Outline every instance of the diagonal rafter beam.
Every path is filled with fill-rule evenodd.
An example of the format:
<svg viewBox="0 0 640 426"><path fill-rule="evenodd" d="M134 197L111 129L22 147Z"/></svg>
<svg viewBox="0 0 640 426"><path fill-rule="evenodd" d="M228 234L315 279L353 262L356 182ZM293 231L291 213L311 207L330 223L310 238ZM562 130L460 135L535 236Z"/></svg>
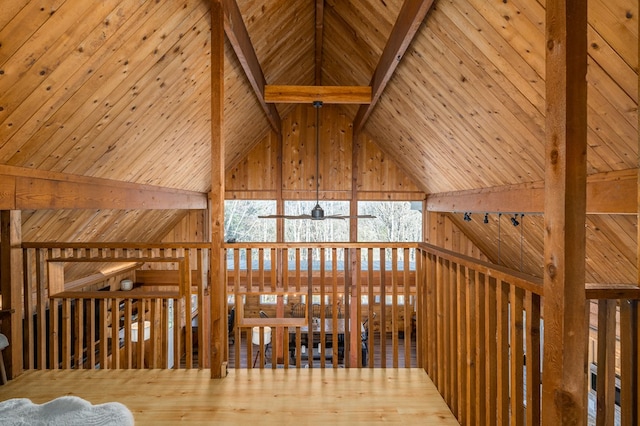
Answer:
<svg viewBox="0 0 640 426"><path fill-rule="evenodd" d="M264 88L266 84L266 80L258 60L240 11L235 0L222 0L224 15L224 23L225 33L236 54L237 57L242 66L247 78L255 93L258 101L263 109L272 128L277 134L281 134L281 119L275 105L266 103L263 98Z"/></svg>
<svg viewBox="0 0 640 426"><path fill-rule="evenodd" d="M435 0L425 0L419 1L405 0L380 59L372 78L370 85L372 88L372 99L370 104L361 106L358 111L354 119L354 133L359 133L375 106L390 79L412 40L433 4Z"/></svg>

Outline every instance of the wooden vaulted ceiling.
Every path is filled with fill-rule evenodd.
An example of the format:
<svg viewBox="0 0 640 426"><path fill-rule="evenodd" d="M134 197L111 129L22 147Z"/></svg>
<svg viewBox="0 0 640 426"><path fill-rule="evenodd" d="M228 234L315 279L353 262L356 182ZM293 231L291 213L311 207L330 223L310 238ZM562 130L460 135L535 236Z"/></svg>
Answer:
<svg viewBox="0 0 640 426"><path fill-rule="evenodd" d="M0 0L0 167L4 165L206 193L210 187L210 23L209 0L104 0L98 3L81 0ZM544 0L436 0L360 131L396 162L424 193L431 194L541 182L544 178L545 103ZM237 0L237 5L267 84L361 86L369 85L401 9L403 0ZM589 0L588 137L588 174L623 173L638 166L638 0ZM182 218L185 210L32 210L23 212L23 240L158 240ZM225 46L225 164L229 170L271 131L272 125L230 43ZM591 281L635 281L636 216L632 215L600 215L588 218L588 262L594 264L609 252L607 270L588 269ZM531 215L525 236L526 270L538 274L541 262L542 218ZM475 220L466 224L454 213L452 219L496 261L495 230ZM341 105L342 110L351 120L357 115L358 105ZM282 119L292 112L293 105L277 104L277 112ZM517 248L501 260L518 267ZM600 245L612 250L599 252ZM150 230L146 223L159 224Z"/></svg>

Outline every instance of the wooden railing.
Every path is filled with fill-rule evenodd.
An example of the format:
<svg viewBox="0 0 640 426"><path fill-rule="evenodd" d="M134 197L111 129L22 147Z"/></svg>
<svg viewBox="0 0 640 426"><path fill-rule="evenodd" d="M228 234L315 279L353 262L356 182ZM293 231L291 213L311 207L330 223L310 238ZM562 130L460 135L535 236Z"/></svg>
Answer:
<svg viewBox="0 0 640 426"><path fill-rule="evenodd" d="M209 310L207 289L209 264L209 244L166 244L162 245L120 244L54 244L23 244L24 250L25 294L34 296L25 298L24 350L26 369L47 369L190 368L207 366L209 345L201 342L209 342L207 314ZM126 278L135 281L136 287L128 292L119 289L120 281Z"/></svg>
<svg viewBox="0 0 640 426"><path fill-rule="evenodd" d="M239 368L361 367L420 367L426 370L461 424L538 424L541 420L543 289L540 279L426 244L225 244L227 292L232 295L235 318L230 337L229 366ZM141 368L208 368L209 352L209 244L46 244L24 244L24 295L24 342L24 369ZM597 302L598 323L588 384L596 386L595 413L589 413L600 426L619 416L622 425L638 424L639 390L640 319L638 286L587 286L586 297ZM139 286L130 291L117 290L123 278L132 278ZM254 326L258 332L252 342Z"/></svg>
<svg viewBox="0 0 640 426"><path fill-rule="evenodd" d="M489 263L483 262L426 244L419 244L420 264L418 283L418 364L426 370L461 424L521 424L534 425L540 423L541 403L541 306L543 293L541 281Z"/></svg>
<svg viewBox="0 0 640 426"><path fill-rule="evenodd" d="M261 368L292 367L415 367L414 302L416 291L415 244L360 244L354 243L308 244L226 244L227 260L228 292L234 295L235 325L232 337L234 343L229 365L252 368L259 353ZM255 326L260 330L260 341L257 334L254 345L251 338ZM293 313L303 303L303 315ZM266 348L265 334L270 341ZM262 358L266 352L270 357Z"/></svg>
<svg viewBox="0 0 640 426"><path fill-rule="evenodd" d="M623 426L637 425L640 421L640 327L640 313L638 303L640 296L640 288L636 285L604 285L588 284L586 296L598 305L595 314L598 318L592 318L591 324L598 324L589 340L596 346L590 355L589 383L590 403L595 403L595 424L599 426L618 424Z"/></svg>

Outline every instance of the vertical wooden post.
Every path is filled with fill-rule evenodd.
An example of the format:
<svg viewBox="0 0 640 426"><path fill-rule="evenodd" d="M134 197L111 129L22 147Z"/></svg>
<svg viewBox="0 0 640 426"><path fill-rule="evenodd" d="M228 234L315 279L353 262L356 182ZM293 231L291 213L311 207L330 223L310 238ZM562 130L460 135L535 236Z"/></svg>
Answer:
<svg viewBox="0 0 640 426"><path fill-rule="evenodd" d="M358 219L353 217L358 214L358 161L359 145L356 134L352 134L352 182L351 180L352 187L350 203L350 216L353 216L350 220L350 242L358 242Z"/></svg>
<svg viewBox="0 0 640 426"><path fill-rule="evenodd" d="M225 357L226 351L223 345L226 340L226 332L227 322L225 292L226 281L224 263L224 250L222 246L224 239L224 161L225 155L223 135L224 82L224 18L221 0L212 0L211 5L211 173L211 287L210 295L211 303L211 372L212 378L220 378L226 376L226 362Z"/></svg>
<svg viewBox="0 0 640 426"><path fill-rule="evenodd" d="M546 425L586 424L587 410L586 384L587 350L587 306L585 292L586 149L587 114L586 110L587 28L587 3L582 0L551 0L546 3L546 141L545 159L544 322L543 422Z"/></svg>
<svg viewBox="0 0 640 426"><path fill-rule="evenodd" d="M23 338L22 329L22 292L23 276L22 233L21 210L2 210L0 214L0 292L2 296L2 310L13 310L10 315L4 316L1 331L8 338L10 346L3 351L8 378L14 378L21 374L23 370L22 342Z"/></svg>

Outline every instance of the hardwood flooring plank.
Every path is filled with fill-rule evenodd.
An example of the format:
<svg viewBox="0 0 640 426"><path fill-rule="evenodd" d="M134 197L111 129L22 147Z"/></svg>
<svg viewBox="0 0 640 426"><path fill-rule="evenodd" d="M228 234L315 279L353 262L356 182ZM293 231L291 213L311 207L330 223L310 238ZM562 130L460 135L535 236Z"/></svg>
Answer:
<svg viewBox="0 0 640 426"><path fill-rule="evenodd" d="M0 388L0 400L18 397L30 398L34 403L42 403L63 395L77 395L95 404L118 400L132 411L137 425L154 424L174 424L179 421L187 421L193 424L287 424L295 419L304 420L304 424L332 424L377 423L447 425L458 424L426 373L420 369L370 369L230 370L229 376L223 379L211 380L209 370L104 370L30 371Z"/></svg>

